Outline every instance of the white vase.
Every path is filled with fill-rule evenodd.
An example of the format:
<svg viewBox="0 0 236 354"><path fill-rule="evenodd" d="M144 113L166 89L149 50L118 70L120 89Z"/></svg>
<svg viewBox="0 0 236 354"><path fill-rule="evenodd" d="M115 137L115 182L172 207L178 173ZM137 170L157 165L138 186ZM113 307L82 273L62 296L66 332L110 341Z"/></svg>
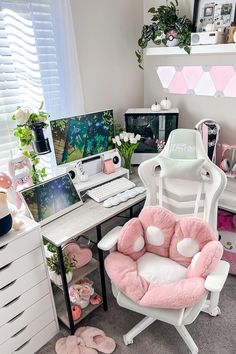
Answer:
<svg viewBox="0 0 236 354"><path fill-rule="evenodd" d="M60 274L56 274L55 272L49 270L49 274L50 278L53 282L54 283L58 286L62 286L62 279ZM68 283L72 280L73 273L72 272L68 272L66 275L67 284Z"/></svg>

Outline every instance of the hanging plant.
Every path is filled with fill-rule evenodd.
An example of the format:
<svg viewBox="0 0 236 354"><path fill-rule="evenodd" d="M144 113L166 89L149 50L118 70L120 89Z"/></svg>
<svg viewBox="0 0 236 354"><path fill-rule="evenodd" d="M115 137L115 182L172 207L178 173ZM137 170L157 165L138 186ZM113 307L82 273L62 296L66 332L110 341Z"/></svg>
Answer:
<svg viewBox="0 0 236 354"><path fill-rule="evenodd" d="M43 129L48 126L47 122L48 114L42 111L43 103L42 103L37 113L32 111L29 107L22 107L18 106L16 111L12 117L12 119L16 121L17 126L14 129L14 136L19 139L19 147L23 155L28 158L31 162L32 168L30 172L31 177L34 184L38 184L47 176L45 167L41 168L38 167L39 161L40 163L39 155L45 154L51 152L50 147L48 140L44 138Z"/></svg>
<svg viewBox="0 0 236 354"><path fill-rule="evenodd" d="M142 29L141 37L138 41L139 49L135 52L138 62L139 67L143 70L143 49L147 47L148 43L151 41L156 45L166 45L170 46L177 45L185 50L189 55L191 50L190 46L191 40L192 22L186 16L180 17L178 15L178 1L174 0L175 3L171 1L169 5L163 5L157 8L153 7L147 11L152 15L151 21L153 22L149 25L144 25Z"/></svg>

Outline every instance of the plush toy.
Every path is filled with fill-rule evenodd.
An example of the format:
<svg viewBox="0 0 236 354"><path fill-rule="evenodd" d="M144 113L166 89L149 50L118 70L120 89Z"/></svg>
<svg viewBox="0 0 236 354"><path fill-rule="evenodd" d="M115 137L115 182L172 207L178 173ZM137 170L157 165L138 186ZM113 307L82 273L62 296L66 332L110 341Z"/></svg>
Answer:
<svg viewBox="0 0 236 354"><path fill-rule="evenodd" d="M234 214L221 210L218 213L218 229L221 230L230 231L234 231L236 227L236 218Z"/></svg>
<svg viewBox="0 0 236 354"><path fill-rule="evenodd" d="M4 189L0 189L0 236L2 236L9 232L13 226L14 231L15 230L19 230L23 224L23 221L19 220L16 216L16 210L9 205L7 199L7 193Z"/></svg>
<svg viewBox="0 0 236 354"><path fill-rule="evenodd" d="M19 156L10 160L8 164L9 171L12 181L12 186L15 191L16 195L16 201L13 203L16 205L17 209L20 209L22 205L22 199L20 196L19 192L23 189L24 189L33 185L32 179L30 175L31 165L29 159L23 156Z"/></svg>

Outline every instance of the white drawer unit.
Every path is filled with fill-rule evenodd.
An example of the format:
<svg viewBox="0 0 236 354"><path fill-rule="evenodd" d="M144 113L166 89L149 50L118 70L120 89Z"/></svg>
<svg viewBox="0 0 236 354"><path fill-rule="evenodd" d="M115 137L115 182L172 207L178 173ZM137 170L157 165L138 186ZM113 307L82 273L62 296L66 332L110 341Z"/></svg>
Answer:
<svg viewBox="0 0 236 354"><path fill-rule="evenodd" d="M54 302L43 249L41 233L39 225L25 217L25 226L24 230L18 231L12 231L0 238L0 354L31 354L35 353L53 337L58 331L58 325Z"/></svg>

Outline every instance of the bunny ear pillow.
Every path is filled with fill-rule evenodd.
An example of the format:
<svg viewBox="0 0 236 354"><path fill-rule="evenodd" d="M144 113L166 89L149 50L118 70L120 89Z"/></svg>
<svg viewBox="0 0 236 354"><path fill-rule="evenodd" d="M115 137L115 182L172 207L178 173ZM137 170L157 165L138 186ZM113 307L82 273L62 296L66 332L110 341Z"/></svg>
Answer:
<svg viewBox="0 0 236 354"><path fill-rule="evenodd" d="M190 217L176 221L172 213L160 206L151 206L143 209L138 218L134 218L127 222L121 230L118 238L117 251L109 254L105 261L105 265L108 275L119 290L139 305L153 307L179 309L193 306L207 294L204 285L207 275L213 271L223 255L223 247L220 242L215 240L215 236L209 224L200 218Z"/></svg>

